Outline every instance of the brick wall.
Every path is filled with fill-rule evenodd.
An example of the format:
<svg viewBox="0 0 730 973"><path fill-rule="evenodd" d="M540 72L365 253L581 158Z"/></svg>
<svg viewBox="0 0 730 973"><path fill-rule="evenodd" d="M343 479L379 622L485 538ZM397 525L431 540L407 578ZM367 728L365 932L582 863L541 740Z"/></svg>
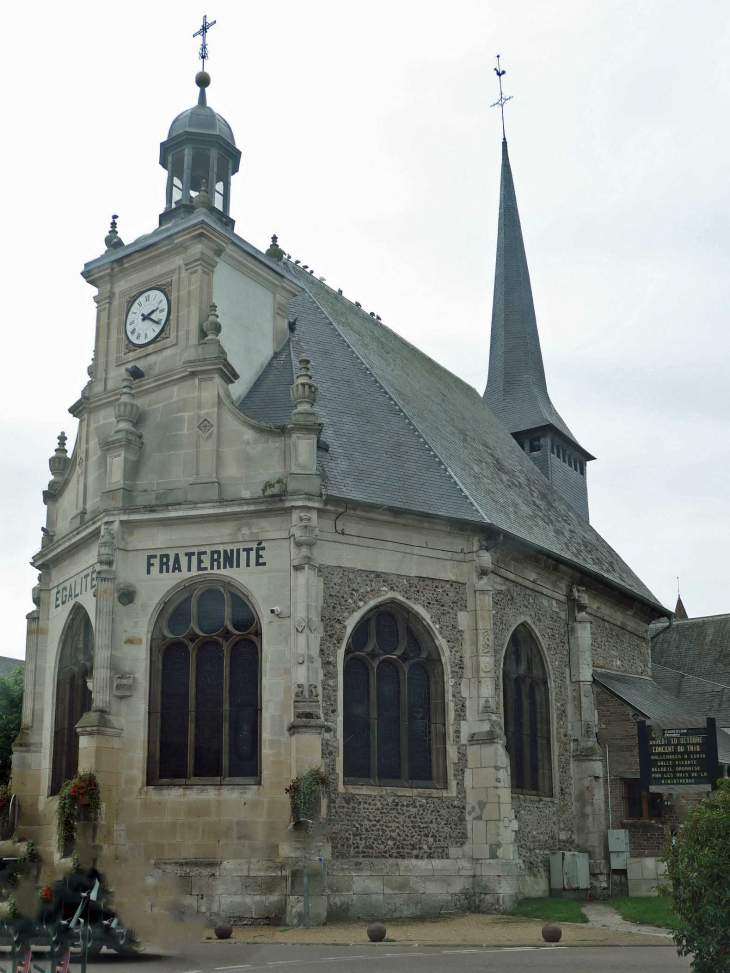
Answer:
<svg viewBox="0 0 730 973"><path fill-rule="evenodd" d="M683 821L688 807L701 798L692 796L667 798L660 818L637 821L625 821L623 782L626 775L639 776L639 762L637 725L628 706L596 686L595 695L598 718L598 739L603 755L604 777L604 791L606 795L606 819L608 823L608 783L606 777L606 746L609 752L608 757L610 772L611 821L608 826L615 829L626 828L629 832L631 857L654 857L663 853L669 832Z"/></svg>

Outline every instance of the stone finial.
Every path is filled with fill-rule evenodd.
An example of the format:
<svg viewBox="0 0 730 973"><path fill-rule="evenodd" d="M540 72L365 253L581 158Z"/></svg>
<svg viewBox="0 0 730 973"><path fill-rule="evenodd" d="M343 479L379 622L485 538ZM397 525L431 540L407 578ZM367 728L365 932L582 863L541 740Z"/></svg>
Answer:
<svg viewBox="0 0 730 973"><path fill-rule="evenodd" d="M58 437L58 444L53 455L49 460L49 467L53 478L51 483L56 484L60 483L69 465L70 461L66 447L67 438L63 430Z"/></svg>
<svg viewBox="0 0 730 973"><path fill-rule="evenodd" d="M106 252L114 251L124 246L123 240L119 236L117 229L117 214L113 214L112 217L109 231L105 238Z"/></svg>
<svg viewBox="0 0 730 973"><path fill-rule="evenodd" d="M202 208L209 210L211 209L213 201L207 191L207 182L205 179L201 179L201 187L199 192L193 200L193 204L196 211Z"/></svg>
<svg viewBox="0 0 730 973"><path fill-rule="evenodd" d="M111 525L107 523L103 527L100 536L97 552L97 561L102 567L107 569L112 567L115 559L116 539Z"/></svg>
<svg viewBox="0 0 730 973"><path fill-rule="evenodd" d="M135 427L140 415L140 408L134 401L133 384L134 380L131 375L125 374L122 380L122 386L120 397L115 406L116 423L114 433L123 432L129 432L138 435Z"/></svg>
<svg viewBox="0 0 730 973"><path fill-rule="evenodd" d="M312 548L316 543L317 539L317 529L316 525L312 523L311 515L305 512L299 513L299 522L294 528L293 536L295 545L300 548L303 556L309 556Z"/></svg>
<svg viewBox="0 0 730 973"><path fill-rule="evenodd" d="M206 320L203 324L203 329L206 335L205 341L217 341L222 329L217 310L217 304L211 303L209 307L209 314Z"/></svg>
<svg viewBox="0 0 730 973"><path fill-rule="evenodd" d="M311 361L304 352L299 358L299 370L295 382L290 388L291 397L294 404L294 415L303 418L308 414L314 415L314 404L317 398L318 388L311 375L310 368Z"/></svg>
<svg viewBox="0 0 730 973"><path fill-rule="evenodd" d="M265 253L267 257L277 262L281 262L286 253L281 248L278 243L278 238L276 234L273 234L271 238L271 242L270 246Z"/></svg>

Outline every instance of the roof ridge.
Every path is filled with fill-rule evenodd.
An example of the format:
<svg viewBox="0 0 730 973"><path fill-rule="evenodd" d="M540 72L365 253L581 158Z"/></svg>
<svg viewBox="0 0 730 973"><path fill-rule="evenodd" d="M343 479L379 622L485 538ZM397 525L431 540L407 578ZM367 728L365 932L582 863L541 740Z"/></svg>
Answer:
<svg viewBox="0 0 730 973"><path fill-rule="evenodd" d="M656 664L652 659L652 667L656 666L669 672L674 672L684 676L704 682L706 682L717 687L721 687L726 689L730 689L730 684L728 684L709 679L692 673L656 662Z"/></svg>
<svg viewBox="0 0 730 973"><path fill-rule="evenodd" d="M406 421L428 447L430 452L442 468L453 481L464 496L475 509L485 524L492 523L444 460L414 421L392 391L388 389L382 380L376 376L363 358L343 333L337 324L319 302L309 288L303 285L305 290L320 312L335 330L340 338L349 349L353 355L404 417ZM373 322L383 327L388 327L381 322ZM388 328L391 333L399 337L397 333Z"/></svg>
<svg viewBox="0 0 730 973"><path fill-rule="evenodd" d="M307 274L303 274L301 280L297 277L298 281L321 309L320 304L304 282L315 281L330 291L334 298L345 301L360 314L366 322L379 326L390 333L402 343L433 364L441 371L450 377L455 379L463 386L475 394L478 398L482 398L478 390L455 373L390 327L382 321L374 317L362 307L357 304L344 295L335 290L325 281L320 280Z"/></svg>

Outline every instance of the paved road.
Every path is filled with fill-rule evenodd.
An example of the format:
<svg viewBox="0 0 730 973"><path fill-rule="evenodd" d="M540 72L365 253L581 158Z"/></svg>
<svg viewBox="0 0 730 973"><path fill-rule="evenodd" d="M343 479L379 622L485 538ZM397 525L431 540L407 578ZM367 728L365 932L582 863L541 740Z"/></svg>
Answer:
<svg viewBox="0 0 730 973"><path fill-rule="evenodd" d="M249 945L229 943L195 943L165 954L149 950L131 962L105 950L97 962L89 967L90 973L257 973L268 970L285 973L324 973L327 969L352 973L497 973L583 973L608 973L619 970L623 973L668 973L690 970L690 959L679 959L673 947L557 947L496 949L484 948L399 947L391 944L338 946Z"/></svg>

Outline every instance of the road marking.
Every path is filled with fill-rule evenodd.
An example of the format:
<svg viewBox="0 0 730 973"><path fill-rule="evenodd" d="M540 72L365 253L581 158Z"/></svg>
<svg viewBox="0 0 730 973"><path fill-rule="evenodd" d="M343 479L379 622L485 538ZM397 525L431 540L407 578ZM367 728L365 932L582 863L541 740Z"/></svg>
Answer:
<svg viewBox="0 0 730 973"><path fill-rule="evenodd" d="M221 967L213 968L217 971L221 971L236 970L250 968L251 964L237 964L237 965ZM201 973L201 971L191 971L191 973Z"/></svg>

